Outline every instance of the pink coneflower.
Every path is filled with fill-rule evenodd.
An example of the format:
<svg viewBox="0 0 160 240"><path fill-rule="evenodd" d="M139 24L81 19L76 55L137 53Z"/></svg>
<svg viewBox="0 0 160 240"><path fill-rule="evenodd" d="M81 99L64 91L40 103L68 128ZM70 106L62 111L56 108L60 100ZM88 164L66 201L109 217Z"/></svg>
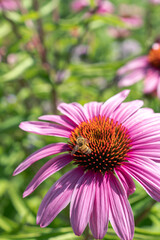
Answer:
<svg viewBox="0 0 160 240"><path fill-rule="evenodd" d="M118 75L121 77L119 83L119 87L123 87L132 85L137 82L143 79L144 79L144 94L155 93L155 91L159 99L160 97L160 44L158 43L154 43L148 55L142 56L135 59L129 62L124 66L118 70Z"/></svg>
<svg viewBox="0 0 160 240"><path fill-rule="evenodd" d="M0 9L7 10L12 10L10 11L14 10L17 10L18 8L18 2L14 0L0 0Z"/></svg>
<svg viewBox="0 0 160 240"><path fill-rule="evenodd" d="M143 18L142 20L143 13L142 9L138 7L135 5L133 5L121 4L119 8L119 15L121 19L128 27L135 28L141 27L143 24Z"/></svg>
<svg viewBox="0 0 160 240"><path fill-rule="evenodd" d="M101 15L105 15L107 13L113 13L114 9L114 7L112 3L106 0L97 0L95 3L95 8L94 13L100 14ZM76 12L83 10L84 8L88 6L88 7L92 7L90 5L90 1L88 0L76 0L72 2L71 5L72 10ZM92 13L92 9L90 9L91 11Z"/></svg>
<svg viewBox="0 0 160 240"><path fill-rule="evenodd" d="M90 5L90 4L89 0L74 0L71 4L71 6L72 10L76 12L80 11L84 8Z"/></svg>
<svg viewBox="0 0 160 240"><path fill-rule="evenodd" d="M117 234L121 240L132 240L134 232L134 220L132 211L127 197L135 191L135 185L131 177L138 181L150 196L160 202L160 168L156 162L160 162L160 115L153 112L152 109L144 108L140 109L143 104L140 100L122 103L129 93L129 90L125 90L108 99L105 103L91 102L84 105L84 107L77 103L66 104L62 102L57 108L63 115L58 116L54 115L48 115L42 116L38 119L54 122L54 123L40 121L22 122L19 127L25 131L42 135L59 136L67 139L67 143L60 142L48 145L34 153L18 166L14 173L16 175L28 168L31 165L42 158L58 153L62 153L48 161L38 172L33 179L24 192L23 196L25 197L32 193L44 180L68 164L72 162L76 167L64 175L53 185L44 198L40 206L37 217L37 222L41 227L45 227L50 224L57 215L70 203L70 217L72 227L76 235L81 235L88 223L93 235L97 239L102 239L107 231L109 220Z"/></svg>
<svg viewBox="0 0 160 240"><path fill-rule="evenodd" d="M101 1L103 0L99 0L97 4L97 9L96 13L101 15L105 15L107 13L113 13L114 11L114 7L112 3L108 1L105 0Z"/></svg>
<svg viewBox="0 0 160 240"><path fill-rule="evenodd" d="M109 27L107 30L108 34L112 37L116 39L122 39L127 38L131 34L129 30L125 28L115 27Z"/></svg>

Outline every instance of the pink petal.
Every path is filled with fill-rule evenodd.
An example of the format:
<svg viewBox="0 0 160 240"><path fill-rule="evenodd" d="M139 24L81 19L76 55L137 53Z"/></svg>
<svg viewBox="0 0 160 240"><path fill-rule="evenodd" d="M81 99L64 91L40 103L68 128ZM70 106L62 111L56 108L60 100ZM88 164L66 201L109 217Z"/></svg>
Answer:
<svg viewBox="0 0 160 240"><path fill-rule="evenodd" d="M125 74L126 72L134 70L138 68L145 68L148 64L148 56L144 56L140 57L128 62L127 64L119 69L117 73L120 75Z"/></svg>
<svg viewBox="0 0 160 240"><path fill-rule="evenodd" d="M123 123L125 121L133 114L143 105L143 101L137 100L134 101L123 103L111 114L111 118L118 122Z"/></svg>
<svg viewBox="0 0 160 240"><path fill-rule="evenodd" d="M151 93L155 90L156 90L158 83L159 75L158 71L157 71L154 69L148 69L147 74L146 72L146 77L144 81L144 93Z"/></svg>
<svg viewBox="0 0 160 240"><path fill-rule="evenodd" d="M63 115L44 115L38 118L41 120L43 120L55 122L64 126L70 129L74 129L77 125L70 119Z"/></svg>
<svg viewBox="0 0 160 240"><path fill-rule="evenodd" d="M141 80L145 77L145 72L143 68L139 69L137 69L121 78L118 84L119 87L123 87L130 86Z"/></svg>
<svg viewBox="0 0 160 240"><path fill-rule="evenodd" d="M94 174L92 171L88 171L85 175L81 177L77 183L73 192L71 200L70 213L71 224L74 232L77 235L81 235L83 232L86 226L89 221L92 210L95 197L95 183Z"/></svg>
<svg viewBox="0 0 160 240"><path fill-rule="evenodd" d="M119 237L120 239L127 240L131 240L133 239L134 231L134 219L133 215L132 210L129 203L126 195L122 187L116 177L111 173L109 176L108 183L108 193L110 201L110 206L109 204L110 210L109 215L110 221L116 233Z"/></svg>
<svg viewBox="0 0 160 240"><path fill-rule="evenodd" d="M87 111L89 116L89 119L87 120L94 118L96 115L98 117L100 114L100 109L102 105L102 103L95 102L91 102L86 104L85 103L84 107Z"/></svg>
<svg viewBox="0 0 160 240"><path fill-rule="evenodd" d="M148 144L152 143L152 144L158 141L160 141L160 134L155 134L157 135L154 135L147 137L139 139L137 140L136 138L133 142L132 140L132 150L138 146L136 145L141 146L143 145L144 147L146 143L147 144L148 142Z"/></svg>
<svg viewBox="0 0 160 240"><path fill-rule="evenodd" d="M80 177L84 174L83 170L81 168L77 168L68 172L64 175L53 185L45 196L39 208L37 216L37 224L40 224L41 227L45 227L50 224L53 220L69 203L70 202L72 193L75 186Z"/></svg>
<svg viewBox="0 0 160 240"><path fill-rule="evenodd" d="M139 164L132 162L126 162L122 167L126 173L130 174L135 180L137 180L150 196L157 201L160 201L160 167L152 161L148 161L147 164L141 160L139 163Z"/></svg>
<svg viewBox="0 0 160 240"><path fill-rule="evenodd" d="M37 134L44 135L55 136L68 138L70 136L71 130L68 129L68 128L55 124L48 123L46 122L31 121L27 121L25 122L21 122L19 126L22 130L29 132L31 132Z"/></svg>
<svg viewBox="0 0 160 240"><path fill-rule="evenodd" d="M160 149L154 149L154 152L153 149L141 149L139 150L135 150L130 153L130 155L132 154L136 155L150 158L152 160L158 162L156 163L160 162Z"/></svg>
<svg viewBox="0 0 160 240"><path fill-rule="evenodd" d="M80 108L80 104L75 105L74 103L70 104L62 103L58 106L58 110L63 114L73 121L78 125L82 122L87 121L87 117L85 116L84 109L82 106Z"/></svg>
<svg viewBox="0 0 160 240"><path fill-rule="evenodd" d="M51 155L59 153L68 151L69 149L68 144L64 143L54 143L46 146L37 151L32 154L21 163L15 170L13 174L14 176L20 173L26 169L30 166L35 162L41 159Z"/></svg>
<svg viewBox="0 0 160 240"><path fill-rule="evenodd" d="M133 139L137 139L142 138L149 136L154 133L158 132L160 123L160 117L159 119L153 118L149 118L151 119L146 119L136 124L131 128L129 129Z"/></svg>
<svg viewBox="0 0 160 240"><path fill-rule="evenodd" d="M123 169L119 168L117 169L115 169L115 171L123 187L127 194L127 197L135 192L136 188L134 182L130 176L123 171Z"/></svg>
<svg viewBox="0 0 160 240"><path fill-rule="evenodd" d="M137 150L146 149L150 150L149 149L153 150L154 149L159 149L160 150L160 135L159 137L159 142L148 142L150 143L146 142L144 145L144 143L140 144L136 144L135 146L135 143L132 147L132 150Z"/></svg>
<svg viewBox="0 0 160 240"><path fill-rule="evenodd" d="M124 122L124 126L129 129L133 126L136 126L137 123L141 122L145 119L152 117L154 112L153 111L152 109L148 108L144 108L140 109L134 114Z"/></svg>
<svg viewBox="0 0 160 240"><path fill-rule="evenodd" d="M95 239L103 239L106 233L108 228L109 214L109 201L108 197L107 190L106 178L101 175L103 174L97 174L96 179L96 183L95 198L93 208L90 219L90 228Z"/></svg>
<svg viewBox="0 0 160 240"><path fill-rule="evenodd" d="M108 99L102 106L100 110L100 115L102 116L109 117L114 110L125 100L128 95L130 91L131 90L125 90L121 92Z"/></svg>
<svg viewBox="0 0 160 240"><path fill-rule="evenodd" d="M77 108L77 113L78 111L80 116L81 114L81 116L83 120L83 121L87 121L89 118L87 110L80 104L76 102L72 102L74 103L69 104L75 107L76 110Z"/></svg>
<svg viewBox="0 0 160 240"><path fill-rule="evenodd" d="M57 156L53 158L43 165L34 177L30 183L27 187L23 194L23 197L25 197L32 193L43 181L53 174L61 169L73 160L73 159L70 154L63 154L58 156Z"/></svg>
<svg viewBox="0 0 160 240"><path fill-rule="evenodd" d="M149 168L151 164L156 171L157 169L157 164L151 160L148 156L142 156L137 154L137 156L135 153L131 153L129 157L127 158L128 162L136 164L135 163L138 165L141 164L139 165L143 164L142 165L144 164L147 168L147 165Z"/></svg>

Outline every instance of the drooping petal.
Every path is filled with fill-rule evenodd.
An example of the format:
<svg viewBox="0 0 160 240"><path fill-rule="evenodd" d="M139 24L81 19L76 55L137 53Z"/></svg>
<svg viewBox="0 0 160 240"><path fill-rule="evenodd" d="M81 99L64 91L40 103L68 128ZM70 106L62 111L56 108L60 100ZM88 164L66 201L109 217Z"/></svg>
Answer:
<svg viewBox="0 0 160 240"><path fill-rule="evenodd" d="M96 115L98 117L100 114L100 109L102 105L102 103L95 102L91 102L86 104L85 103L84 107L87 111L89 116L89 119L91 119L95 117Z"/></svg>
<svg viewBox="0 0 160 240"><path fill-rule="evenodd" d="M48 122L32 121L28 121L24 122L21 122L19 126L22 130L29 132L31 132L37 134L44 135L55 136L67 138L71 135L70 134L71 130L63 126L55 124L47 123Z"/></svg>
<svg viewBox="0 0 160 240"><path fill-rule="evenodd" d="M21 163L15 170L13 174L14 176L20 173L26 169L34 163L39 160L48 156L55 154L64 152L69 150L68 144L58 142L60 143L56 143L50 144L44 147L37 151L32 154Z"/></svg>
<svg viewBox="0 0 160 240"><path fill-rule="evenodd" d="M134 231L134 220L132 210L127 198L126 194L123 189L116 177L111 173L109 176L108 183L108 193L110 202L109 209L109 219L116 233L119 237L120 239L127 240L131 240L133 239Z"/></svg>
<svg viewBox="0 0 160 240"><path fill-rule="evenodd" d="M115 169L115 171L123 187L127 194L127 197L135 192L136 189L135 184L131 177L123 171L124 170L119 167L118 169Z"/></svg>
<svg viewBox="0 0 160 240"><path fill-rule="evenodd" d="M118 84L119 87L123 87L130 86L141 80L145 77L145 72L143 68L142 69L138 69L137 71L137 69L121 78Z"/></svg>
<svg viewBox="0 0 160 240"><path fill-rule="evenodd" d="M124 66L119 69L118 72L119 75L125 74L127 72L134 70L138 68L143 68L147 66L148 64L148 56L143 56L138 58L137 58L129 62Z"/></svg>
<svg viewBox="0 0 160 240"><path fill-rule="evenodd" d="M67 117L63 115L44 115L42 116L37 119L43 120L55 122L64 126L70 129L72 129L76 127L77 126L72 120Z"/></svg>
<svg viewBox="0 0 160 240"><path fill-rule="evenodd" d="M136 180L140 183L140 184L151 197L157 201L160 201L160 167L152 161L148 161L147 164L141 161L138 165L137 162L126 162L122 167L125 172L129 174Z"/></svg>
<svg viewBox="0 0 160 240"><path fill-rule="evenodd" d="M78 125L82 122L87 120L87 116L86 118L84 111L82 110L84 110L82 106L76 105L72 103L72 104L61 103L58 107L58 109L61 113L65 115L70 119L76 123Z"/></svg>
<svg viewBox="0 0 160 240"><path fill-rule="evenodd" d="M45 227L50 224L53 220L69 203L70 202L72 193L75 186L80 177L84 174L83 170L81 168L77 168L68 172L64 175L53 185L45 196L39 208L37 216L37 224L40 224L41 227Z"/></svg>
<svg viewBox="0 0 160 240"><path fill-rule="evenodd" d="M130 91L131 90L125 90L121 92L108 99L101 107L100 111L100 115L102 116L109 117L114 110L125 100L128 95Z"/></svg>
<svg viewBox="0 0 160 240"><path fill-rule="evenodd" d="M53 174L61 169L65 166L70 162L73 160L73 159L70 154L64 154L57 156L50 160L45 164L41 168L34 177L30 183L27 187L23 194L23 197L25 197L32 193L43 181Z"/></svg>
<svg viewBox="0 0 160 240"><path fill-rule="evenodd" d="M159 75L158 71L157 71L154 69L150 68L146 73L146 76L144 82L144 93L150 93L154 91L155 90L156 90L158 83Z"/></svg>
<svg viewBox="0 0 160 240"><path fill-rule="evenodd" d="M90 217L93 207L94 200L95 196L95 179L94 174L92 171L88 171L86 174L81 177L77 183L73 192L71 200L70 213L71 224L74 232L77 235L81 235L83 232L86 226L89 221Z"/></svg>
<svg viewBox="0 0 160 240"><path fill-rule="evenodd" d="M111 114L111 118L115 120L115 122L117 121L121 123L123 123L125 121L141 107L143 106L143 101L137 100L134 101L123 103Z"/></svg>
<svg viewBox="0 0 160 240"><path fill-rule="evenodd" d="M90 228L94 237L94 238L99 239L103 239L103 238L107 231L109 218L109 202L107 190L106 178L101 175L103 174L97 174L96 179L96 183L95 198L93 206L93 208L90 219Z"/></svg>

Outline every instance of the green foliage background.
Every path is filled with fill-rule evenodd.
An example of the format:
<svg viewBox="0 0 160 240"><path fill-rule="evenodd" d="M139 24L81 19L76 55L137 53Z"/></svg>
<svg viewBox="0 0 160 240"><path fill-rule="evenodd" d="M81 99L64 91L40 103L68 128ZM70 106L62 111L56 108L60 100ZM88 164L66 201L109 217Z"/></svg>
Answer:
<svg viewBox="0 0 160 240"><path fill-rule="evenodd" d="M25 199L22 198L22 194L36 172L49 158L43 159L16 177L12 176L14 169L29 155L47 144L60 141L60 138L42 136L24 132L17 127L21 121L34 120L44 114L57 114L56 105L61 102L78 102L83 104L89 101L104 101L121 90L116 85L116 70L130 59L138 56L133 53L124 57L121 51L122 43L127 39L115 39L109 35L108 30L110 26L127 28L118 16L118 6L122 3L133 4L132 0L114 0L110 1L115 5L115 14L103 16L94 14L89 18L84 18L85 10L75 14L70 9L71 0L50 0L40 1L21 0L22 9L15 11L0 12L0 48L5 49L0 64L0 132L1 136L0 155L0 239L50 239L60 240L75 239L93 239L87 229L81 237L75 236L70 226L69 217L69 207L62 211L48 227L43 229L36 225L36 215L40 204L45 194L56 180L67 171L71 166L66 167L43 182L35 192ZM160 240L160 204L151 199L138 184L137 191L129 198L134 213L136 226L134 240ZM142 8L144 12L144 23L142 27L137 29L130 29L131 34L128 38L137 41L141 49L139 55L146 54L149 48L155 39L160 33L160 20L159 16L160 10L160 5L153 6L146 0L135 0L134 3ZM140 82L129 88L131 92L127 100L144 99L144 106L153 108L156 112L160 112L160 100L152 96L144 96L142 90L144 83ZM80 56L76 55L75 50L79 45L87 45L87 53ZM118 239L110 225L109 229L104 239Z"/></svg>

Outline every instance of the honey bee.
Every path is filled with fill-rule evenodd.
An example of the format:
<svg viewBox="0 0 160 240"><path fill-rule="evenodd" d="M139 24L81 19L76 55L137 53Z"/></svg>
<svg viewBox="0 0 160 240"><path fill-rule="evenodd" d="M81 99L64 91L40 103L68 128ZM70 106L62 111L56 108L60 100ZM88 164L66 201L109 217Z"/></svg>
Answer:
<svg viewBox="0 0 160 240"><path fill-rule="evenodd" d="M76 140L76 144L71 153L71 155L76 154L74 153L78 151L78 150L82 152L80 153L89 154L90 154L92 150L90 149L88 145L88 141L87 139L82 137L83 136L78 136Z"/></svg>

